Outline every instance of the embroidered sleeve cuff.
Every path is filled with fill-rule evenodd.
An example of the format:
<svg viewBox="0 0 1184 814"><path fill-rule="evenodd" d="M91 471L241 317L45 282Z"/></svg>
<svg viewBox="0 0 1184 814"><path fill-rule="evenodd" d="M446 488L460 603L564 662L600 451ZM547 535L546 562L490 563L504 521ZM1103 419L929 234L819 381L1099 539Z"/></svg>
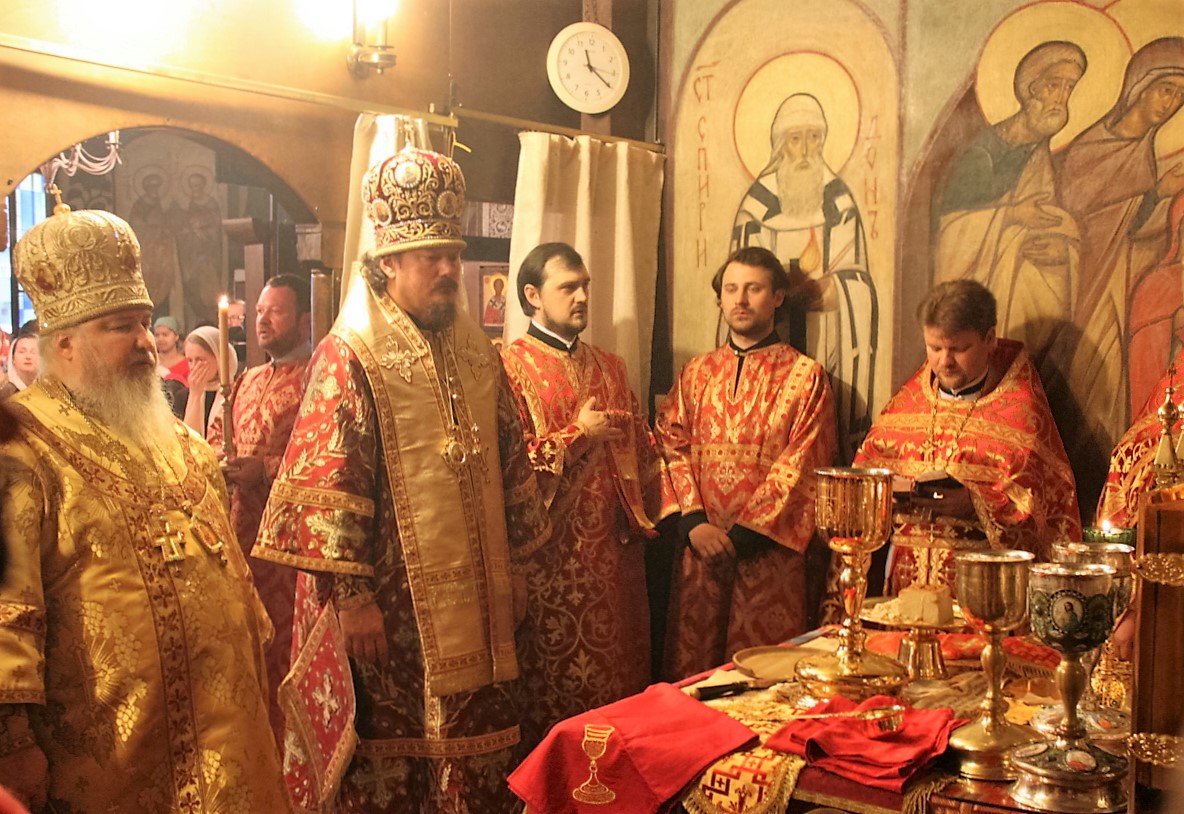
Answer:
<svg viewBox="0 0 1184 814"><path fill-rule="evenodd" d="M370 579L351 575L340 574L335 576L333 590L334 601L338 610L350 610L375 602L375 597Z"/></svg>

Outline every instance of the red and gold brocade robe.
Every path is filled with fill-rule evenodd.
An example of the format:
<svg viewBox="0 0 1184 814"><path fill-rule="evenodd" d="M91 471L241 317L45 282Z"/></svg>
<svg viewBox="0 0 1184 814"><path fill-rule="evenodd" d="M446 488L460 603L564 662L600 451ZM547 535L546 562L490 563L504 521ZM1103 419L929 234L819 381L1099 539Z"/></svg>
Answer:
<svg viewBox="0 0 1184 814"><path fill-rule="evenodd" d="M353 661L359 743L343 779L337 800L340 812L451 811L449 799L460 798L474 811L507 812L514 803L505 783L520 734L509 568L544 543L550 527L524 446L521 423L498 356L479 328L464 316L438 334L422 333L387 296L376 296L358 280L333 329L313 354L305 399L264 515L254 555L301 569L295 611L294 652L328 600L343 608L375 602L382 612L390 655L385 665Z"/></svg>
<svg viewBox="0 0 1184 814"><path fill-rule="evenodd" d="M553 537L527 561L528 615L518 634L523 686L531 701L524 713L524 741L534 745L555 722L642 691L651 683L649 620L643 541L652 536L661 501L661 458L631 389L622 358L581 342L571 354L528 335L516 341L503 351L503 361L516 396L531 460L551 517ZM626 434L621 441L592 443L575 421L582 406L591 396L597 399L596 409L617 412L612 424Z"/></svg>
<svg viewBox="0 0 1184 814"><path fill-rule="evenodd" d="M689 675L726 662L734 652L745 647L774 644L802 633L806 628L804 552L814 534L815 468L831 465L836 444L833 396L824 369L815 361L782 342L747 351L737 381L738 355L727 345L689 361L659 411L656 432L668 465L673 492L663 500L686 515L705 511L708 522L726 531L736 524L766 537L776 544L752 556L714 566L705 565L688 544L675 560L664 668L669 677Z"/></svg>
<svg viewBox="0 0 1184 814"><path fill-rule="evenodd" d="M998 339L989 359L988 384L996 378L999 383L973 400L942 399L928 365L924 365L888 402L855 457L855 466L887 468L898 475L913 477L933 470L943 470L967 487L977 517L965 520L918 510L899 510L894 517L893 558L890 580L894 593L914 583L953 585L954 550L1021 549L1035 553L1038 560L1050 560L1052 541L1080 538L1081 528L1074 477L1035 367L1020 342Z"/></svg>
<svg viewBox="0 0 1184 814"><path fill-rule="evenodd" d="M235 381L231 393L234 451L236 456L261 458L267 480L250 484L236 485L231 494L231 519L239 544L245 554L249 554L255 543L271 483L277 475L303 397L303 382L308 363L306 358L254 366ZM257 589L275 628L275 637L267 651L272 724L279 737L283 730L283 717L276 702L276 692L290 665L296 573L293 569L252 557L249 563ZM223 413L219 412L212 420L207 438L218 456L222 459Z"/></svg>
<svg viewBox="0 0 1184 814"><path fill-rule="evenodd" d="M9 559L0 597L0 723L14 707L28 715L36 742L49 760L49 811L244 814L290 811L275 739L268 722L263 647L271 630L226 515L224 481L207 443L177 420L176 443L141 447L100 420L81 414L60 382L47 375L8 402L21 425L18 437L0 449L0 506Z"/></svg>
<svg viewBox="0 0 1184 814"><path fill-rule="evenodd" d="M1141 507L1148 494L1155 489L1155 474L1153 466L1163 432L1157 411L1164 403L1167 387L1175 387L1173 399L1178 408L1182 403L1181 383L1184 379L1184 350L1173 361L1171 369L1155 386L1151 395L1112 453L1107 477L1096 511L1095 526L1107 520L1116 528L1128 528L1137 525ZM1180 423L1173 430L1173 440L1179 439Z"/></svg>

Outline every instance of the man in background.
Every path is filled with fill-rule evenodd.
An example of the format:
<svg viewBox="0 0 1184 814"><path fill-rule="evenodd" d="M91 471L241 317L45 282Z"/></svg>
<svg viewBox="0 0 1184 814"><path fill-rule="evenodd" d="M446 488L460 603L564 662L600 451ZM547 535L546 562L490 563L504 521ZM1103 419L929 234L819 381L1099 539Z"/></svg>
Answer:
<svg viewBox="0 0 1184 814"><path fill-rule="evenodd" d="M807 630L805 551L814 534L815 468L831 465L835 452L835 423L831 390L823 367L783 342L774 327L774 313L784 300L790 280L778 259L767 249L752 247L733 253L720 268L711 282L730 332L727 344L686 363L660 410L656 431L669 469L672 489L665 497L668 508L681 510L680 531L687 544L678 559L672 587L665 669L670 678L691 675L727 661L740 648L778 643Z"/></svg>
<svg viewBox="0 0 1184 814"><path fill-rule="evenodd" d="M580 255L565 243L544 243L525 257L517 277L519 301L531 321L528 333L504 350L503 360L514 390L535 475L550 511L553 537L527 561L528 615L518 637L524 689L531 702L524 711L524 740L533 746L558 721L639 692L651 683L650 624L645 575L645 540L654 538L661 501L661 458L630 386L624 360L579 339L588 322L589 274Z"/></svg>
<svg viewBox="0 0 1184 814"><path fill-rule="evenodd" d="M231 519L240 546L246 554L254 547L267 498L277 474L303 397L305 375L310 355L310 289L307 279L282 273L267 280L256 306L256 335L261 349L269 355L269 362L249 369L234 382L230 395L233 445L230 457L225 459L224 472L231 489ZM292 569L254 558L250 563L256 586L275 628L275 637L266 654L271 691L271 720L278 737L283 735L283 718L276 701L276 689L289 670L296 575ZM223 456L223 413L214 415L207 436L217 455Z"/></svg>

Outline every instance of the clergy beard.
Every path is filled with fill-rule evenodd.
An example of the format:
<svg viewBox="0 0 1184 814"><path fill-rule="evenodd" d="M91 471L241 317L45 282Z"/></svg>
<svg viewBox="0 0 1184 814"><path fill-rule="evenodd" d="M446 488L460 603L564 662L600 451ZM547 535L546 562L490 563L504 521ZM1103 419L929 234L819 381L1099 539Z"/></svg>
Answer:
<svg viewBox="0 0 1184 814"><path fill-rule="evenodd" d="M452 324L455 320L457 313L457 307L454 301L432 303L429 307L427 315L423 326L430 331L438 331Z"/></svg>
<svg viewBox="0 0 1184 814"><path fill-rule="evenodd" d="M165 450L176 445L175 419L163 392L158 374L152 366L141 366L129 371L105 364L90 346L82 345L84 371L74 390L75 399L82 410L143 447L158 446Z"/></svg>
<svg viewBox="0 0 1184 814"><path fill-rule="evenodd" d="M808 158L798 162L787 157L782 159L776 170L778 196L783 212L793 216L806 216L819 211L822 202L824 185L825 186L822 158Z"/></svg>

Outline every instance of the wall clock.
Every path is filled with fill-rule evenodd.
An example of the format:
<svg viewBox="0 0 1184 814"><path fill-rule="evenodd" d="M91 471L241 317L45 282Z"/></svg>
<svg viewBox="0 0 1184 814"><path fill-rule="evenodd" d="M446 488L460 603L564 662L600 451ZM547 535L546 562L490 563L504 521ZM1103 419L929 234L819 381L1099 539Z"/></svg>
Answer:
<svg viewBox="0 0 1184 814"><path fill-rule="evenodd" d="M618 103L626 92L629 80L629 65L628 56L620 40L608 29L598 24L587 22L578 22L565 27L555 37L550 46L547 59L548 78L555 93L563 103L577 111L590 114L603 113Z"/></svg>

